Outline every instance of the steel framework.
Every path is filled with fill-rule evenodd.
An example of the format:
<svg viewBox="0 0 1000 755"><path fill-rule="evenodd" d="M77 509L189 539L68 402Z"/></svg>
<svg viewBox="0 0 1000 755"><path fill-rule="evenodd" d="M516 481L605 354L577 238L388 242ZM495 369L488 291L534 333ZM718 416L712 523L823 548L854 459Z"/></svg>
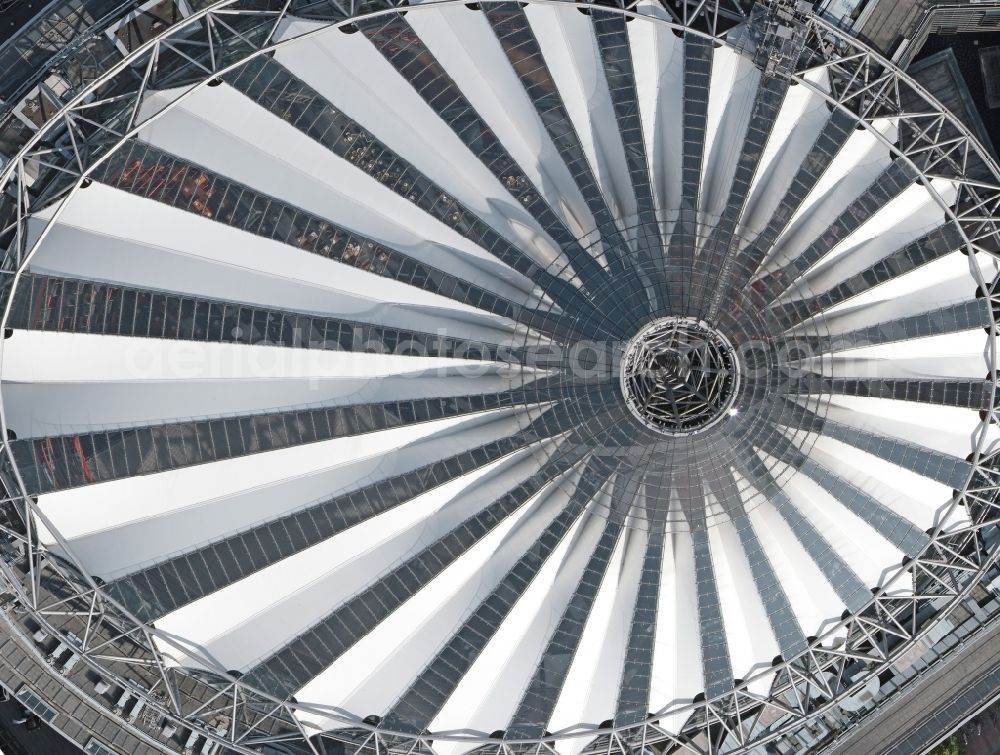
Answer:
<svg viewBox="0 0 1000 755"><path fill-rule="evenodd" d="M532 740L492 739L485 734L435 733L433 739L481 745L483 753L555 752L556 738L587 738L587 753L629 752L643 747L699 753L744 752L775 738L858 690L956 607L1000 555L983 534L1000 523L1000 451L986 446L986 427L997 420L995 409L984 413L970 458L972 473L940 514L924 552L888 571L864 609L837 619L797 657L783 659L722 695L674 703L637 724L560 732ZM181 648L175 639L140 621L112 600L79 565L50 553L38 540L38 525L51 525L25 488L7 445L0 446L0 474L4 487L0 525L7 557L0 565L5 610L29 617L68 644L89 668L142 698L156 715L239 752L251 753L269 742L321 755L324 741L337 741L356 751L433 754L432 738L395 732L330 707L267 696L221 669L215 677L171 667L159 646ZM168 86L187 88L176 102L256 56L265 55L292 40L274 41L280 23L294 11L338 26L357 18L395 13L394 3L363 1L294 7L291 0L221 0L195 3L196 11L120 61L79 91L54 114L0 173L0 244L7 250L0 269L4 309L23 270L52 223L30 244L26 220L37 209L60 202L52 221L92 174L123 142L166 111L145 115L141 107L147 92ZM783 77L824 97L832 108L847 112L921 176L928 189L933 178L947 179L958 188L954 203L934 196L960 232L981 292L992 303L988 353L991 406L996 407L996 341L1000 294L998 281L985 281L971 259L977 254L1000 255L1000 169L969 133L922 88L870 48L795 5L773 1L763 6L765 75ZM738 5L704 1L670 10L672 21L653 21L724 44ZM791 25L803 36L805 53L796 60L783 55L774 30ZM297 710L320 714L343 723L345 728L326 732L306 728L295 715ZM956 507L966 507L971 523L945 532L942 524ZM899 143L891 143L871 123L888 118L899 123ZM131 680L127 669L142 669L157 680L148 689ZM810 75L822 69L827 73L829 92L816 85ZM749 691L764 679L771 689L766 696ZM631 5L617 10L631 16L649 12ZM70 636L65 630L71 620L84 629ZM0 427L7 438L5 412L0 405ZM660 722L685 720L679 731ZM50 528L62 548L67 544Z"/></svg>
<svg viewBox="0 0 1000 755"><path fill-rule="evenodd" d="M738 363L728 342L719 334L690 320L668 320L651 323L633 339L623 359L621 385L629 407L637 418L652 429L669 434L680 434L700 430L719 420L731 405L739 389Z"/></svg>

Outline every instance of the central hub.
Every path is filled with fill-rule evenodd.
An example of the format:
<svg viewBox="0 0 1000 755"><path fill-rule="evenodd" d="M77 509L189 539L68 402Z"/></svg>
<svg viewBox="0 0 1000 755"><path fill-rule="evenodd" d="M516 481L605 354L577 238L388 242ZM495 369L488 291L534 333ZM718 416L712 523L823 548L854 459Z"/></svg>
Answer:
<svg viewBox="0 0 1000 755"><path fill-rule="evenodd" d="M653 321L641 329L628 343L621 362L620 383L628 408L645 426L659 433L674 436L690 435L712 426L725 417L735 413L733 406L739 387L739 363L732 345L721 333L695 318L668 317Z"/></svg>

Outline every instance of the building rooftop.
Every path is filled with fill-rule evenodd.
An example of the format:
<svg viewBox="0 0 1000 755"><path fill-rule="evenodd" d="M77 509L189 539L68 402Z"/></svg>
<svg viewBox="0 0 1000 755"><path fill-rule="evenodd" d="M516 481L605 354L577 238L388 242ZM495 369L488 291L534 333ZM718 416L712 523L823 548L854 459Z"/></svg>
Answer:
<svg viewBox="0 0 1000 755"><path fill-rule="evenodd" d="M19 72L47 63L15 86L5 133L24 138L0 198L0 238L7 246L0 390L4 613L24 677L22 696L58 719L81 698L118 740L208 755L216 739L246 751L273 738L304 752L306 735L330 743L374 742L394 755L524 754L548 746L561 755L682 747L735 753L826 744L857 718L919 686L921 670L987 625L993 610L999 473L994 341L1000 309L996 169L962 124L987 143L992 125L978 116L986 84L966 81L962 55L929 51L901 73L841 30L812 21L808 3L760 3L737 28L712 13L667 21L665 7L645 2L634 19L613 8L530 2L432 3L331 12L324 4L236 5L199 17L197 1L161 0L110 18L71 1L73 54L12 44L0 56ZM911 85L915 81L942 95L955 116Z"/></svg>

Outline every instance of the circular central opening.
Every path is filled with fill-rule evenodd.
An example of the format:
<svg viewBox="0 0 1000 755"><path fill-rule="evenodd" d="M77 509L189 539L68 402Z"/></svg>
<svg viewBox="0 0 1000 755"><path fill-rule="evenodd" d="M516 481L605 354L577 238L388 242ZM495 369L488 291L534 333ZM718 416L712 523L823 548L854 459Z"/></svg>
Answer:
<svg viewBox="0 0 1000 755"><path fill-rule="evenodd" d="M739 387L739 364L731 344L721 333L696 318L669 317L656 320L646 325L629 341L622 360L620 377L622 390L629 409L645 426L660 433L676 436L693 434L709 427L736 411L733 406Z"/></svg>

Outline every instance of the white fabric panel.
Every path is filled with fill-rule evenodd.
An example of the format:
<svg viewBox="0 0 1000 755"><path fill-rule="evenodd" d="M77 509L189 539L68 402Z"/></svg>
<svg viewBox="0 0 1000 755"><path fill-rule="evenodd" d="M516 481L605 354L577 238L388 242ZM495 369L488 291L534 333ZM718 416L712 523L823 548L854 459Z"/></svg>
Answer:
<svg viewBox="0 0 1000 755"><path fill-rule="evenodd" d="M69 539L69 548L93 574L112 579L178 553L379 480L407 472L476 445L501 439L516 431L525 420L509 411L496 411L435 427L423 428L424 434L409 442L395 430L366 436L365 442L350 444L349 440L336 445L339 456L330 456L310 470L253 484L230 483L230 489L204 498L194 496L154 516L144 516L142 511L126 513L123 521L114 521L101 529Z"/></svg>
<svg viewBox="0 0 1000 755"><path fill-rule="evenodd" d="M95 183L75 196L31 259L31 271L101 280L131 286L184 293L193 296L242 302L267 307L300 311L435 332L441 326L485 340L509 331L509 322L471 306L357 269L270 239L255 236L193 214Z"/></svg>
<svg viewBox="0 0 1000 755"><path fill-rule="evenodd" d="M614 718L617 699L645 551L648 539L646 529L627 527L619 538L606 571L548 726L551 732L578 729L581 723L593 724ZM577 755L588 743L587 737L576 737L559 742L556 747L560 755Z"/></svg>
<svg viewBox="0 0 1000 755"><path fill-rule="evenodd" d="M136 123L142 123L168 107L176 100L185 94L191 91L193 87L187 86L149 92L144 97L136 119Z"/></svg>
<svg viewBox="0 0 1000 755"><path fill-rule="evenodd" d="M525 250L544 264L552 263L558 253L555 244L542 233L529 214L503 189L498 180L468 149L451 129L424 101L362 34L345 35L334 28L305 41L278 49L276 58L334 105L374 134L382 143L411 162L417 169L470 208L497 231L515 243L526 244ZM371 97L371 81L379 81L379 97ZM423 215L413 204L406 214ZM527 246L532 237L536 243ZM518 229L531 229L526 233Z"/></svg>
<svg viewBox="0 0 1000 755"><path fill-rule="evenodd" d="M499 139L556 214L576 237L581 238L592 234L596 224L571 174L556 149L490 25L481 12L471 12L462 5L439 9L434 15L415 13L407 18L427 46L452 77L477 112L490 126ZM523 218L523 209L514 227L529 244L535 244L542 231L531 230L537 225ZM544 244L554 246L554 242L546 237ZM497 204L497 199L490 198L491 205Z"/></svg>
<svg viewBox="0 0 1000 755"><path fill-rule="evenodd" d="M832 547L866 584L874 586L879 584L886 566L900 563L903 554L862 519L847 509L824 489L807 476L800 473L792 473L785 486L785 491L796 507L830 543ZM786 466L770 458L768 463L775 463L778 470Z"/></svg>
<svg viewBox="0 0 1000 755"><path fill-rule="evenodd" d="M600 500L588 509L580 524L553 555L516 605L508 620L498 630L441 712L431 724L432 730L489 729L499 721L506 723L517 707L544 649L580 579L589 557L601 536L605 523Z"/></svg>
<svg viewBox="0 0 1000 755"><path fill-rule="evenodd" d="M876 345L844 349L839 347L847 344L834 344L834 350L844 359L874 360L881 359L897 360L902 359L919 360L972 355L976 356L984 354L987 346L987 336L981 328L962 332L931 336Z"/></svg>
<svg viewBox="0 0 1000 755"><path fill-rule="evenodd" d="M162 515L178 509L277 481L310 474L329 466L329 460L371 455L381 450L387 450L459 421L452 418L387 431L325 441L157 473L101 483L42 495L38 498L41 509L65 538L75 538L129 522Z"/></svg>
<svg viewBox="0 0 1000 755"><path fill-rule="evenodd" d="M799 327L816 328L817 324L821 327L826 319L835 317L842 312L849 312L862 307L894 300L915 292L933 288L935 284L943 280L958 280L965 277L965 286L960 286L958 297L967 299L969 292L973 287L969 278L969 258L958 252L953 252L942 257L873 287L859 295L851 297L828 309L811 319L812 325ZM811 297L821 292L821 288L804 284L793 292L780 298L791 300Z"/></svg>
<svg viewBox="0 0 1000 755"><path fill-rule="evenodd" d="M0 386L4 400L6 423L21 437L53 436L176 421L178 417L220 416L273 411L295 406L369 403L402 399L478 394L508 390L509 380L492 373L473 380L441 370L440 376L393 376L374 381L363 378L307 377L188 381L170 380L131 380L96 382L3 382Z"/></svg>
<svg viewBox="0 0 1000 755"><path fill-rule="evenodd" d="M881 324L890 320L921 314L945 307L965 303L972 299L974 292L973 282L967 273L962 277L938 280L938 284L889 299L884 299L866 304L854 303L823 319L820 327L828 330L830 334L835 336L855 330ZM816 324L800 326L799 330L809 331L816 328Z"/></svg>
<svg viewBox="0 0 1000 755"><path fill-rule="evenodd" d="M733 674L737 678L748 678L756 665L769 662L781 652L769 622L738 534L731 521L723 521L708 529L709 540ZM769 690L752 685L752 691L764 694Z"/></svg>
<svg viewBox="0 0 1000 755"><path fill-rule="evenodd" d="M638 99L653 190L662 221L670 221L680 204L682 147L683 87L683 43L669 27L661 24L632 22L626 25L632 53ZM658 5L644 0L637 7L637 11L653 14Z"/></svg>
<svg viewBox="0 0 1000 755"><path fill-rule="evenodd" d="M967 273L964 277L942 280L936 285L891 299L886 299L868 304L853 304L831 315L824 317L818 325L821 333L827 331L830 335L837 336L853 331L879 325L892 320L925 313L941 308L969 302L974 296L974 285ZM815 332L817 324L799 326L800 331Z"/></svg>
<svg viewBox="0 0 1000 755"><path fill-rule="evenodd" d="M969 299L976 288L974 280L970 277L977 264L985 282L993 280L997 272L997 260L989 255L977 255L971 267L969 257L957 250L905 274L877 286L869 291L830 309L831 313L835 314L843 310L894 299L914 299L921 300L926 296L936 297L927 300L942 301L940 294L927 294L943 281L950 281L948 290L956 298Z"/></svg>
<svg viewBox="0 0 1000 755"><path fill-rule="evenodd" d="M351 312L376 295L377 286L385 286L381 293L403 303L450 307L448 300L410 286L380 278L270 239L258 237L200 216L97 183L74 195L31 259L33 271L104 280L129 285L179 291L209 297L288 307L298 297L300 307L311 308L309 289L319 288L327 303L311 307L312 311L331 313L330 300L334 290L355 306L332 311ZM454 303L472 313L473 308Z"/></svg>
<svg viewBox="0 0 1000 755"><path fill-rule="evenodd" d="M889 150L867 128L853 133L798 209L786 229L778 238L768 262L778 265L785 263L823 233L830 224L891 162ZM877 131L893 142L897 131L895 124L885 120L877 120L872 124Z"/></svg>
<svg viewBox="0 0 1000 755"><path fill-rule="evenodd" d="M774 125L749 191L746 209L741 219L745 241L762 230L770 219L829 118L830 111L823 97L801 85L792 85L789 89ZM824 90L829 90L826 71L806 73L807 79Z"/></svg>
<svg viewBox="0 0 1000 755"><path fill-rule="evenodd" d="M528 463L522 458L502 460L434 489L390 511L369 520L177 610L156 621L159 628L194 641L224 668L246 669L309 627L378 580L493 502L503 482L520 481L534 470L529 454ZM361 683L366 671L377 668L402 637L399 626L395 627L396 642L385 642L384 624L376 627L336 665L342 673L322 674L301 690L301 701L345 700L353 683ZM429 587L410 603L422 604L432 612L437 599L445 597ZM516 515L504 520L497 529L504 532L520 518ZM405 626L419 626L425 616ZM182 666L191 659L174 658ZM475 571L478 560L466 565ZM359 659L367 659L367 665L358 666ZM469 553L454 564L463 563Z"/></svg>
<svg viewBox="0 0 1000 755"><path fill-rule="evenodd" d="M304 699L343 699L350 710L387 711L401 694L400 678L416 678L440 651L456 629L490 593L538 537L568 500L565 491L557 488L556 481L520 509L487 538L491 544L487 549L493 551L489 561L484 561L482 552L473 550L442 575L455 587L450 593L442 584L433 583L383 623L339 661L298 693ZM337 691L334 696L325 687L332 687ZM312 693L324 689L322 696ZM410 603L425 603L420 608ZM381 663L372 662L382 656Z"/></svg>
<svg viewBox="0 0 1000 755"><path fill-rule="evenodd" d="M974 433L981 423L977 412L968 409L866 397L838 396L833 399L826 412L828 419L863 429L875 429L881 434L907 441L963 459L972 451ZM928 432L928 428L934 428L934 432Z"/></svg>
<svg viewBox="0 0 1000 755"><path fill-rule="evenodd" d="M484 286L489 280L510 296L515 289L511 284L526 285L520 275L497 262L492 256L407 200L228 85L199 90L141 131L138 137L156 146L325 218L346 219L349 228L438 267L444 266ZM306 43L281 49L296 52L309 49ZM322 71L331 76L329 60L324 57ZM253 124L253 141L246 138L248 122ZM345 79L330 79L346 89Z"/></svg>
<svg viewBox="0 0 1000 755"><path fill-rule="evenodd" d="M708 105L701 190L699 196L700 219L710 225L720 216L725 206L739 159L761 74L751 59L727 46L714 49Z"/></svg>
<svg viewBox="0 0 1000 755"><path fill-rule="evenodd" d="M309 20L288 15L281 19L272 38L277 42L287 41L301 37L314 36L330 28L327 22Z"/></svg>
<svg viewBox="0 0 1000 755"><path fill-rule="evenodd" d="M668 534L665 540L663 566L658 604L657 626L652 667L650 710L655 713L674 701L688 701L705 688L702 674L700 633L692 540L689 532L680 531ZM674 717L663 719L666 726L676 726L683 722Z"/></svg>
<svg viewBox="0 0 1000 755"><path fill-rule="evenodd" d="M597 182L613 215L618 219L629 218L636 213L636 205L621 139L593 30L591 18L583 13L568 13L556 7L540 4L530 4L524 9L541 50Z"/></svg>
<svg viewBox="0 0 1000 755"><path fill-rule="evenodd" d="M804 361L804 368L830 376L841 377L851 377L864 376L881 378L886 377L921 378L945 378L950 377L979 379L986 375L988 365L985 356L985 343L984 348L975 353L952 355L932 355L911 359L870 359L858 357L824 356Z"/></svg>
<svg viewBox="0 0 1000 755"><path fill-rule="evenodd" d="M838 616L843 607L843 603L830 584L825 574L814 562L775 507L768 501L749 509L749 518L780 583L803 632L807 636L817 636L823 623Z"/></svg>
<svg viewBox="0 0 1000 755"><path fill-rule="evenodd" d="M924 265L904 275L898 276L828 310L831 315L865 305L911 297L916 294L918 299L925 295L943 281L952 281L950 291L955 298L969 298L974 295L975 285L970 276L970 259L960 252L956 251ZM982 265L983 276L986 281L992 280L994 271ZM941 301L940 294L931 294L932 300Z"/></svg>
<svg viewBox="0 0 1000 755"><path fill-rule="evenodd" d="M936 512L951 499L951 488L933 480L876 457L842 442L821 435L817 438L811 454L815 460L875 499L892 511L910 521L921 530L929 529L934 522Z"/></svg>
<svg viewBox="0 0 1000 755"><path fill-rule="evenodd" d="M853 234L847 237L835 246L806 277L805 287L815 291L824 291L921 237L946 222L945 214L930 191L923 185L913 184L875 213L873 217ZM949 203L955 199L956 191L953 182L937 181L935 190Z"/></svg>
<svg viewBox="0 0 1000 755"><path fill-rule="evenodd" d="M175 381L305 378L371 378L407 374L420 375L423 371L483 364L466 360L283 348L265 348L242 344L175 341L41 331L22 331L6 341L4 346L2 372L4 381L30 382Z"/></svg>

